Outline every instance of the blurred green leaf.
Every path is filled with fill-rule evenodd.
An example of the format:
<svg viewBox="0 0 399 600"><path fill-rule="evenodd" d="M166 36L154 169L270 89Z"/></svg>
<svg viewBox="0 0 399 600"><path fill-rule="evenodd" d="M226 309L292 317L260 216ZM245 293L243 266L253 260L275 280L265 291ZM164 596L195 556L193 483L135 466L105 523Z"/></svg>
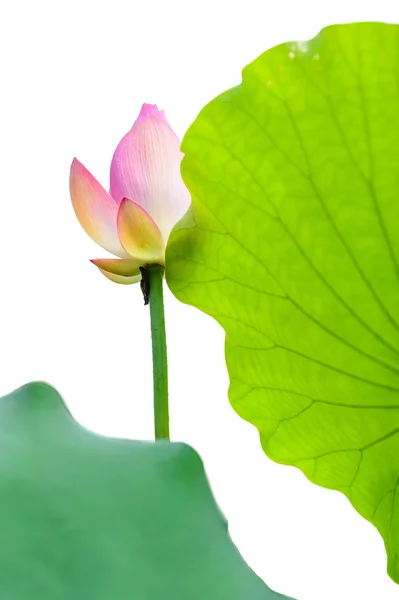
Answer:
<svg viewBox="0 0 399 600"><path fill-rule="evenodd" d="M399 26L375 23L330 26L309 42L289 43L272 48L244 69L242 83L212 101L204 108L183 139L183 177L192 194L192 208L172 232L167 248L167 280L175 296L213 316L226 329L226 358L231 384L229 396L235 410L259 429L264 450L275 461L299 467L312 482L344 492L357 510L381 531L388 553L388 572L399 582L399 100Z"/></svg>
<svg viewBox="0 0 399 600"><path fill-rule="evenodd" d="M226 524L213 499L200 459L193 449L183 444L166 442L148 443L106 438L91 433L74 422L56 391L44 383L31 383L0 399L0 528L2 535L0 550L0 597L9 600L156 600L161 599L180 600L271 600L284 597L272 591L248 568L229 538Z"/></svg>

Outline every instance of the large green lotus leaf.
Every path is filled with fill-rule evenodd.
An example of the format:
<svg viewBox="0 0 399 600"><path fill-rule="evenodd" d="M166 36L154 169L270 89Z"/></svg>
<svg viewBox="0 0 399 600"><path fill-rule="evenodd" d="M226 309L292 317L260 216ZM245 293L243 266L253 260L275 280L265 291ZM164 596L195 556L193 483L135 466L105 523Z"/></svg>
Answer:
<svg viewBox="0 0 399 600"><path fill-rule="evenodd" d="M183 177L192 195L192 208L171 234L167 251L167 281L179 300L194 305L215 318L226 330L226 358L231 383L229 395L236 412L259 429L264 452L275 461L299 467L312 482L343 492L362 515L376 525L387 545L389 574L399 582L399 316L399 26L371 23L330 26L309 42L283 44L266 52L243 70L242 84L216 98L202 110L183 140Z"/></svg>
<svg viewBox="0 0 399 600"><path fill-rule="evenodd" d="M246 565L229 538L225 522L212 497L199 456L188 446L178 443L147 443L105 438L87 431L74 422L56 391L43 383L34 383L23 387L0 400L0 526L2 542L0 546L0 597L9 600L216 600L271 600L284 597L270 590Z"/></svg>

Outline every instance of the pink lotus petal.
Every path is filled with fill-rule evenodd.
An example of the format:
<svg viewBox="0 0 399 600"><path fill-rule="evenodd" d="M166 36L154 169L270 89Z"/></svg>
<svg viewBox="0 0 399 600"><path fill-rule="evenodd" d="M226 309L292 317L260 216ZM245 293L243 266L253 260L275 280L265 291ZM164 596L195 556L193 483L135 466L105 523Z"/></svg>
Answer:
<svg viewBox="0 0 399 600"><path fill-rule="evenodd" d="M105 271L111 274L119 275L125 277L129 277L141 275L140 268L143 264L142 260L133 258L129 259L111 259L106 258L104 259L93 259L90 261L102 271Z"/></svg>
<svg viewBox="0 0 399 600"><path fill-rule="evenodd" d="M184 185L180 173L180 166L182 155L180 151L180 141L169 125L162 111L158 110L156 106L144 104L138 118L132 128L124 137L119 144L114 154L111 165L111 180L110 193L118 204L125 196L143 206L156 222L161 231L166 242L172 228L187 210L190 202L190 197L188 191Z"/></svg>
<svg viewBox="0 0 399 600"><path fill-rule="evenodd" d="M163 110L159 110L156 105L146 104L144 103L139 114L138 118L136 120L135 125L136 125L146 118L150 116L159 119L169 125Z"/></svg>
<svg viewBox="0 0 399 600"><path fill-rule="evenodd" d="M86 232L95 242L114 255L122 257L128 256L120 244L116 226L118 207L116 203L108 193L86 168L75 158L72 163L70 173L70 194L74 210L81 225Z"/></svg>
<svg viewBox="0 0 399 600"><path fill-rule="evenodd" d="M128 254L136 259L140 259L145 263L164 263L164 257L165 247L162 235L156 223L143 207L131 200L124 198L121 203L118 212L117 223L119 238L122 245Z"/></svg>

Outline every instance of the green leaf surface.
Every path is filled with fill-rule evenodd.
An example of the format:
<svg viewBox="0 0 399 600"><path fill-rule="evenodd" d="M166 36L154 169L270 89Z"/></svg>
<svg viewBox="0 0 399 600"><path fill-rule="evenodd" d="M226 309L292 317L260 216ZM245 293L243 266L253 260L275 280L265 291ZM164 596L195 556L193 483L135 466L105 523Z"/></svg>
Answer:
<svg viewBox="0 0 399 600"><path fill-rule="evenodd" d="M183 177L192 194L192 208L171 234L167 251L167 280L172 291L181 301L194 305L215 318L226 330L226 358L231 384L229 394L233 409L259 429L263 448L274 461L299 467L314 483L343 492L362 515L377 526L387 547L389 575L399 582L399 100L399 26L367 23L329 27L309 42L287 43L269 50L243 70L242 84L221 95L204 108L183 139Z"/></svg>
<svg viewBox="0 0 399 600"><path fill-rule="evenodd" d="M200 459L193 449L183 444L166 442L148 443L105 438L85 430L72 419L57 392L46 384L33 382L0 399L0 527L2 538L0 549L0 597L9 600L205 600L271 600L285 597L270 590L248 567L229 538L226 524L213 499Z"/></svg>

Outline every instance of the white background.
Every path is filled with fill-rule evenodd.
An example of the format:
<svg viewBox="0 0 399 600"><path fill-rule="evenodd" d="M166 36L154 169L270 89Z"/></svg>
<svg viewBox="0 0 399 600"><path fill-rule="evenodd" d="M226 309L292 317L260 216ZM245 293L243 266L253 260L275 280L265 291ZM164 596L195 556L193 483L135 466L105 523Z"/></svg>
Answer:
<svg viewBox="0 0 399 600"><path fill-rule="evenodd" d="M268 48L280 42L312 38L321 27L337 22L376 20L399 22L398 0L363 1L279 0L159 0L102 1L74 0L4 0L0 10L1 109L0 114L0 253L1 275L0 314L0 395L30 380L43 379L53 384L62 394L76 418L86 426L104 434L150 440L152 433L152 400L148 310L143 306L139 286L119 286L104 279L88 259L106 255L84 233L74 216L68 193L69 166L74 155L107 187L112 152L135 119L143 102L157 103L181 137L204 104L225 89L240 82L240 69ZM216 497L229 521L232 537L250 566L273 588L301 600L392 600L399 597L399 588L387 576L383 542L376 530L355 512L343 495L313 486L298 470L273 464L261 451L256 430L236 416L227 400L228 380L224 365L222 329L213 321L193 308L182 305L167 291L166 300L170 368L171 428L173 440L184 440L196 448L202 456Z"/></svg>

